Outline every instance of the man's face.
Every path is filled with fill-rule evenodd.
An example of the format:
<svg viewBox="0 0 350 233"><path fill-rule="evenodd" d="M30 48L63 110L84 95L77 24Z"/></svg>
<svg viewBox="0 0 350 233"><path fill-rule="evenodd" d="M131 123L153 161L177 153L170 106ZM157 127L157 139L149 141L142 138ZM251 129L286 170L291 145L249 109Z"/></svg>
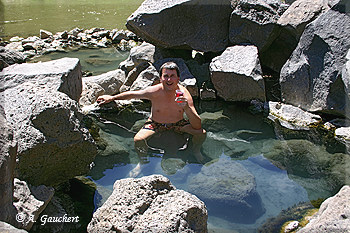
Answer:
<svg viewBox="0 0 350 233"><path fill-rule="evenodd" d="M179 81L179 76L178 78L176 70L168 69L163 69L161 78L160 78L164 88L167 90L175 90L179 87L177 85Z"/></svg>

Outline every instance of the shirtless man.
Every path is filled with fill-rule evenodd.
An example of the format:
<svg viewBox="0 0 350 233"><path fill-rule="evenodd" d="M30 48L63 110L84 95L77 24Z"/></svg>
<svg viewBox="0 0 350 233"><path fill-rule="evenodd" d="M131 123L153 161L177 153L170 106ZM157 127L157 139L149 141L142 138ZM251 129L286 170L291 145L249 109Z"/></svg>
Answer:
<svg viewBox="0 0 350 233"><path fill-rule="evenodd" d="M124 92L113 96L105 95L98 97L97 102L100 104L108 103L115 100L140 99L146 99L150 100L152 104L151 115L141 130L134 136L135 148L140 156L144 156L148 151L147 140L153 135L158 132L171 129L183 133L187 133L192 135L193 149L194 154L198 162L203 162L203 158L200 152L200 148L206 137L206 133L204 129L202 129L201 120L195 109L192 98L188 90L183 86L179 84L180 76L178 66L173 62L167 62L160 67L160 83L156 85L148 87L142 90ZM176 90L181 90L184 95L175 98L176 94ZM184 120L184 112L189 120Z"/></svg>

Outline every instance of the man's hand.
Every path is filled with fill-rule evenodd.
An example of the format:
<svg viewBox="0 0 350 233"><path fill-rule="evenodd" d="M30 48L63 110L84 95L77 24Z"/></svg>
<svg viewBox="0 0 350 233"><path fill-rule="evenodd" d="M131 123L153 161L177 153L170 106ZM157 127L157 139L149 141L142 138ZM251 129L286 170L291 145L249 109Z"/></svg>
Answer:
<svg viewBox="0 0 350 233"><path fill-rule="evenodd" d="M105 104L110 102L113 101L113 96L109 95L101 95L103 96L99 96L96 101L99 105Z"/></svg>
<svg viewBox="0 0 350 233"><path fill-rule="evenodd" d="M181 108L186 108L188 107L188 103L187 98L186 98L182 96L178 97L176 97L175 100L179 106L183 107Z"/></svg>

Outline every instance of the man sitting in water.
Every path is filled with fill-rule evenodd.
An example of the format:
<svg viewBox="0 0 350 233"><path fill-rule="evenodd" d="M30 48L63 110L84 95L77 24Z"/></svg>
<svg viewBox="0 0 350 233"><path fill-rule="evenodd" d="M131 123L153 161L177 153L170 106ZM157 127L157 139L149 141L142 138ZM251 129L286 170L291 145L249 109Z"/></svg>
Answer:
<svg viewBox="0 0 350 233"><path fill-rule="evenodd" d="M154 134L163 131L173 129L175 132L192 134L193 150L194 154L199 163L203 163L203 157L200 151L201 146L206 137L206 133L204 129L202 129L201 120L195 109L192 98L188 90L183 86L179 84L180 74L178 66L173 62L167 62L162 65L159 72L160 74L160 83L156 85L148 87L142 90L124 92L113 96L109 95L105 95L98 97L97 101L100 105L106 103L116 100L139 99L146 99L150 100L152 104L151 115L144 125L134 137L135 147L136 150L141 157L146 155L148 149L147 142ZM188 119L189 120L184 120L184 112Z"/></svg>

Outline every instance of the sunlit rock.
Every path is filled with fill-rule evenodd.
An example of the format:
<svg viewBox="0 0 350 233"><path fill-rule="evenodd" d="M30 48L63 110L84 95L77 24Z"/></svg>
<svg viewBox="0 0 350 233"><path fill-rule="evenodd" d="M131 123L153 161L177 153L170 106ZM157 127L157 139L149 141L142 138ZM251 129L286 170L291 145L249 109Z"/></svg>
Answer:
<svg viewBox="0 0 350 233"><path fill-rule="evenodd" d="M103 205L94 214L92 219L87 228L88 232L127 231L144 232L142 231L163 232L207 232L207 211L204 203L194 196L181 190L176 190L174 186L170 183L169 179L159 175L154 175L137 179L130 178L116 181L113 187L113 193Z"/></svg>
<svg viewBox="0 0 350 233"><path fill-rule="evenodd" d="M248 102L254 99L265 101L265 88L264 81L262 77L262 72L258 56L258 49L254 46L233 46L227 48L221 55L213 59L209 67L211 76L211 80L214 86L217 91L217 95L227 101L239 101Z"/></svg>

